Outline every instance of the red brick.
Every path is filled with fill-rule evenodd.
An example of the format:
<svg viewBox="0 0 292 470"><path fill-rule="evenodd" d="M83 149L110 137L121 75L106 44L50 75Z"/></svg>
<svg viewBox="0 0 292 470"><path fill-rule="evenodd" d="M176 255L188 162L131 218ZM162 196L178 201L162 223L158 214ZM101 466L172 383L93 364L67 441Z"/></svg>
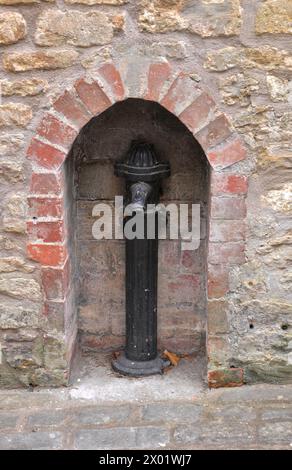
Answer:
<svg viewBox="0 0 292 470"><path fill-rule="evenodd" d="M213 172L211 179L211 195L230 194L246 194L247 190L247 179L245 176L230 174L232 175L221 174L223 173L217 173Z"/></svg>
<svg viewBox="0 0 292 470"><path fill-rule="evenodd" d="M65 93L54 102L53 106L56 111L63 115L71 122L79 128L83 127L90 119L92 116L76 98L72 94L65 90Z"/></svg>
<svg viewBox="0 0 292 470"><path fill-rule="evenodd" d="M103 352L120 350L124 348L125 340L124 336L105 335L89 334L81 331L80 338L81 346L82 350L93 350Z"/></svg>
<svg viewBox="0 0 292 470"><path fill-rule="evenodd" d="M212 264L241 264L245 262L245 242L230 242L226 243L218 242L219 243L210 242L209 247L208 262Z"/></svg>
<svg viewBox="0 0 292 470"><path fill-rule="evenodd" d="M208 118L211 112L215 107L215 103L213 99L206 93L202 93L197 99L180 114L179 118L186 126L193 133L207 124Z"/></svg>
<svg viewBox="0 0 292 470"><path fill-rule="evenodd" d="M231 219L235 220L244 219L246 216L246 205L244 197L211 197L211 218L216 219L222 219L226 220Z"/></svg>
<svg viewBox="0 0 292 470"><path fill-rule="evenodd" d="M50 243L62 242L64 239L64 225L63 221L43 221L39 222L29 221L27 224L27 230L31 241L37 242Z"/></svg>
<svg viewBox="0 0 292 470"><path fill-rule="evenodd" d="M225 300L209 300L207 304L208 333L210 335L215 335L227 333L229 330L227 312L228 314L228 302Z"/></svg>
<svg viewBox="0 0 292 470"><path fill-rule="evenodd" d="M28 158L37 163L41 167L48 169L58 169L63 163L66 158L66 154L63 152L57 149L52 146L42 142L34 138L33 138L28 149L27 154Z"/></svg>
<svg viewBox="0 0 292 470"><path fill-rule="evenodd" d="M96 82L89 83L83 79L79 79L75 85L76 90L81 100L90 112L95 115L99 114L106 110L111 104L110 100L100 87Z"/></svg>
<svg viewBox="0 0 292 470"><path fill-rule="evenodd" d="M70 275L69 274L70 271L69 266L69 260L67 260L65 264L62 268L42 268L41 272L42 282L43 287L45 294L47 300L62 300L64 299L69 286Z"/></svg>
<svg viewBox="0 0 292 470"><path fill-rule="evenodd" d="M38 262L45 266L54 266L63 265L67 257L67 251L65 245L40 244L28 244L27 248L28 256L33 260Z"/></svg>
<svg viewBox="0 0 292 470"><path fill-rule="evenodd" d="M50 142L61 146L64 148L69 149L73 142L77 134L77 131L64 123L51 114L46 114L42 120L37 130L37 134L45 138Z"/></svg>
<svg viewBox="0 0 292 470"><path fill-rule="evenodd" d="M59 198L30 197L28 198L29 216L30 218L47 217L61 218L63 215L63 200Z"/></svg>
<svg viewBox="0 0 292 470"><path fill-rule="evenodd" d="M237 387L243 385L243 368L219 368L221 369L210 370L208 373L208 384L210 388L231 387Z"/></svg>
<svg viewBox="0 0 292 470"><path fill-rule="evenodd" d="M144 99L155 101L159 101L158 100L164 84L170 76L171 69L168 63L164 62L165 63L159 63L151 64L149 68L148 77L148 89Z"/></svg>
<svg viewBox="0 0 292 470"><path fill-rule="evenodd" d="M205 127L195 134L195 137L198 141L204 150L208 154L209 149L221 143L225 140L232 134L231 127L226 117L222 114L205 126Z"/></svg>
<svg viewBox="0 0 292 470"><path fill-rule="evenodd" d="M165 305L172 302L192 302L196 300L200 291L201 276L197 274L177 274L172 280L166 275L162 275L160 279L161 290L160 295L160 305Z"/></svg>
<svg viewBox="0 0 292 470"><path fill-rule="evenodd" d="M192 81L188 75L181 73L174 81L170 87L167 93L161 101L161 105L174 114L178 115L188 106L201 94L201 92L197 85Z"/></svg>
<svg viewBox="0 0 292 470"><path fill-rule="evenodd" d="M106 81L110 86L113 92L115 97L117 100L121 100L124 98L125 92L124 88L120 74L113 64L104 64L98 71L100 74Z"/></svg>
<svg viewBox="0 0 292 470"><path fill-rule="evenodd" d="M52 329L59 331L64 332L65 326L65 320L66 302L56 301L45 301L43 305L43 309L42 313L46 318L47 325Z"/></svg>
<svg viewBox="0 0 292 470"><path fill-rule="evenodd" d="M210 163L213 168L225 168L229 166L246 158L246 150L242 142L239 138L236 138L231 141L225 143L216 148L215 148L208 152L207 157Z"/></svg>
<svg viewBox="0 0 292 470"><path fill-rule="evenodd" d="M221 335L215 336L208 334L207 339L207 356L209 365L212 365L216 367L224 367L228 361L230 356L230 348L229 344L225 335Z"/></svg>
<svg viewBox="0 0 292 470"><path fill-rule="evenodd" d="M219 298L224 296L229 290L229 273L228 266L224 265L208 265L208 298Z"/></svg>
<svg viewBox="0 0 292 470"><path fill-rule="evenodd" d="M224 242L245 240L245 235L246 229L245 222L240 220L216 220L212 219L210 225L210 232L209 241L222 241Z"/></svg>
<svg viewBox="0 0 292 470"><path fill-rule="evenodd" d="M62 191L63 184L62 183L62 175L58 174L46 173L33 173L32 175L30 188L30 192L36 194L45 195L50 194L59 195Z"/></svg>

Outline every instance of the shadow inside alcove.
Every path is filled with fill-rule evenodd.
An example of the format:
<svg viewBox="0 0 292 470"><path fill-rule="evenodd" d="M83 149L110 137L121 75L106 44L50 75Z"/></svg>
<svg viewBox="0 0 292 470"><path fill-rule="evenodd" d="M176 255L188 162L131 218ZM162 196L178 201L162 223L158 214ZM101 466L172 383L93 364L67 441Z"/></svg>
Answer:
<svg viewBox="0 0 292 470"><path fill-rule="evenodd" d="M66 162L67 174L67 186L72 193L67 195L69 225L72 229L70 244L71 256L75 265L75 301L77 307L80 349L85 359L84 370L90 370L90 355L94 358L93 363L107 357L108 353L123 349L125 341L125 292L124 285L125 271L124 240L95 240L92 235L92 226L95 220L92 216L92 210L95 204L103 202L113 205L115 195L125 195L124 182L114 175L113 166L127 151L132 140L142 139L153 144L161 160L169 160L172 169L171 177L163 182L161 201L165 203L201 204L201 237L199 249L192 251L182 251L180 240L159 240L158 302L158 349L166 349L181 354L191 354L195 356L196 369L200 369L198 362L204 364L206 324L206 270L209 185L209 165L201 147L184 125L172 114L157 103L136 99L129 99L112 106L99 116L92 119L81 131Z"/></svg>

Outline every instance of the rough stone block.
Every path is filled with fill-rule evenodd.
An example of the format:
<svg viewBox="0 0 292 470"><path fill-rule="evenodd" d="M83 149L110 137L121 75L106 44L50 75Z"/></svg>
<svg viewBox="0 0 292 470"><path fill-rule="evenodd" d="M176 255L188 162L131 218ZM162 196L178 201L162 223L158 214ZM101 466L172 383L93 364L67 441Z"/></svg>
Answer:
<svg viewBox="0 0 292 470"><path fill-rule="evenodd" d="M291 23L292 19L291 0L265 0L260 3L257 10L256 15L255 29L257 34L262 34L266 33L275 34L292 34L292 27Z"/></svg>
<svg viewBox="0 0 292 470"><path fill-rule="evenodd" d="M71 50L52 50L42 51L37 51L8 52L3 54L3 65L5 70L11 72L23 72L33 70L52 70L69 67L75 64L79 55L77 51Z"/></svg>
<svg viewBox="0 0 292 470"><path fill-rule="evenodd" d="M16 80L17 81L1 80L0 82L1 92L2 96L35 96L45 92L48 87L48 82L45 80L37 78L28 78L30 79Z"/></svg>
<svg viewBox="0 0 292 470"><path fill-rule="evenodd" d="M103 45L109 43L113 37L113 27L107 15L100 11L95 10L90 12L86 12L73 10L69 11L53 10L44 10L37 19L37 27L35 35L35 41L37 45L46 46L58 46L66 44L82 47L86 47L96 45Z"/></svg>
<svg viewBox="0 0 292 470"><path fill-rule="evenodd" d="M26 22L23 16L19 13L10 11L0 13L0 45L6 45L13 44L17 42L25 37L27 32L26 27Z"/></svg>
<svg viewBox="0 0 292 470"><path fill-rule="evenodd" d="M14 103L10 103L0 104L0 127L12 127L14 126L25 127L29 124L32 119L32 110L30 106L20 103Z"/></svg>

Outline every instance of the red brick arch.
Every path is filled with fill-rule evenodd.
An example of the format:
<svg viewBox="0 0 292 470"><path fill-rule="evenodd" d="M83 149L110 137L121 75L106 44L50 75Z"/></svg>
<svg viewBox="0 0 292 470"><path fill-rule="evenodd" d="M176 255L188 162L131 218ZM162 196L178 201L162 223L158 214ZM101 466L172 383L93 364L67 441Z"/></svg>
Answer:
<svg viewBox="0 0 292 470"><path fill-rule="evenodd" d="M232 172L232 165L246 157L245 147L226 117L217 107L213 98L195 82L189 74L172 70L167 62L149 64L145 90L138 96L128 96L127 83L123 83L119 70L111 63L105 64L98 69L94 80L82 78L76 81L72 89L66 91L54 101L51 108L42 119L30 144L27 153L33 168L28 199L29 206L28 235L29 239L27 248L29 257L41 265L41 274L44 297L44 311L47 315L57 304L59 314L64 316L64 325L62 330L69 368L72 349L77 329L66 326L66 319L69 315L70 306L67 293L70 285L70 258L66 242L67 234L69 229L66 225L64 193L64 162L75 138L81 129L93 116L97 116L116 102L129 98L141 98L157 102L179 118L192 133L203 149L212 169L211 182L211 189L208 266L208 330L209 384L214 387L226 384L239 384L242 380L242 371L238 369L228 369L216 354L226 339L227 330L223 332L223 317L220 324L220 317L225 296L229 291L228 280L230 266L244 263L244 242L245 196L247 189L247 177Z"/></svg>

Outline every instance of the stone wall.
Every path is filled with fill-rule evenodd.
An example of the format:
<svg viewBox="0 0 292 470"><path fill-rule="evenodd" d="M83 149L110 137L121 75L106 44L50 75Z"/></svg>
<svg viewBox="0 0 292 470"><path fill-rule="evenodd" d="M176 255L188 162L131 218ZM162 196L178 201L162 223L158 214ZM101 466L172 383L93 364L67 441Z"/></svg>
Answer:
<svg viewBox="0 0 292 470"><path fill-rule="evenodd" d="M1 349L0 384L5 387L25 385L59 385L66 382L76 334L76 316L72 315L73 293L68 270L52 268L53 261L65 263L66 256L57 243L66 236L58 219L62 210L63 199L54 196L54 191L62 191L61 182L47 170L62 161L65 147L71 144L82 126L99 110L87 101L87 111L77 102L74 106L64 91L82 77L96 77L97 69L104 63L116 63L121 72L128 96L137 97L143 95L149 63L169 60L175 70L187 72L194 83L207 90L217 108L227 116L234 130L241 136L247 150L247 159L236 158L238 147L232 154L235 158L223 167L211 199L211 218L218 223L210 233L209 258L212 268L209 272L208 328L209 384L213 386L259 381L292 381L292 368L291 243L292 238L291 217L291 68L291 28L292 0L151 0L147 1L93 0L42 1L38 0L0 0L1 94L0 117L1 135L0 139L1 221L0 244L0 337ZM219 119L207 138L220 148L208 158L227 159L219 144L226 136L224 121ZM38 240L47 240L47 226L35 234L34 216L40 218L37 227L41 229L44 205L51 218L51 243L49 253L37 245ZM65 116L61 127L53 118L39 123L53 102L56 115L60 112ZM247 215L246 235L238 220L245 216L244 197L247 177L249 181L246 203ZM38 141L26 160L27 149L38 128ZM42 167L31 180L31 173L37 166L42 145ZM116 95L123 96L116 77L111 77ZM160 90L159 79L151 99L157 101ZM33 237L35 245L27 250L28 234ZM205 150L206 137L198 134L198 139ZM40 259L51 266L40 269ZM74 122L73 129L68 124L68 114ZM63 93L62 105L55 99ZM244 258L242 240L245 236L246 240ZM204 114L204 101L198 109ZM189 124L190 116L184 116L184 122ZM26 201L32 187L34 195ZM194 109L190 119L197 117ZM84 82L80 82L79 97ZM46 198L42 200L45 184Z"/></svg>

